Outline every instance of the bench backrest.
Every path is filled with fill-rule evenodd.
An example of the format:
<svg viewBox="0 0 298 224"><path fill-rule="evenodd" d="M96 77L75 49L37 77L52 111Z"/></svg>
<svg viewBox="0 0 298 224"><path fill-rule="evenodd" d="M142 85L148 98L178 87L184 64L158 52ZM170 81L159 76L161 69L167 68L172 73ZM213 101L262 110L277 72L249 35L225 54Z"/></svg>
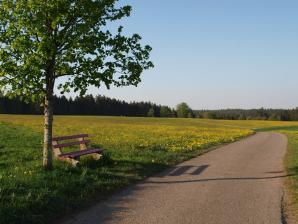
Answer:
<svg viewBox="0 0 298 224"><path fill-rule="evenodd" d="M52 141L59 141L73 139L84 138L88 137L88 134L79 134L79 135L63 136L58 137L54 137L53 136Z"/></svg>
<svg viewBox="0 0 298 224"><path fill-rule="evenodd" d="M62 148L71 146L78 145L80 146L80 150L84 150L87 149L87 145L89 142L90 141L85 139L88 137L88 134L78 134L80 135L62 136L58 137L54 137L52 138L52 142L53 150L56 156L62 153ZM72 140L74 141L69 141ZM62 144L61 142L62 140Z"/></svg>

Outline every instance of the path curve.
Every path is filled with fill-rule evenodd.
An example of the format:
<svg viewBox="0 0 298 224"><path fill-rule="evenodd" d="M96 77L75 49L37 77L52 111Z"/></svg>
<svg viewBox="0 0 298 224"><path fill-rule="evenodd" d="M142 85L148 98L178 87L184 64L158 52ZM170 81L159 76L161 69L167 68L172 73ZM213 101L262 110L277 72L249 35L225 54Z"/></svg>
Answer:
<svg viewBox="0 0 298 224"><path fill-rule="evenodd" d="M275 133L258 133L252 136L232 144L227 145L203 155L180 164L156 176L150 178L117 194L108 200L99 204L67 220L63 224L102 224L106 223L137 224L201 224L244 224L248 223L255 224L281 224L281 204L283 193L283 180L286 175L283 166L283 159L286 151L287 141L286 136Z"/></svg>

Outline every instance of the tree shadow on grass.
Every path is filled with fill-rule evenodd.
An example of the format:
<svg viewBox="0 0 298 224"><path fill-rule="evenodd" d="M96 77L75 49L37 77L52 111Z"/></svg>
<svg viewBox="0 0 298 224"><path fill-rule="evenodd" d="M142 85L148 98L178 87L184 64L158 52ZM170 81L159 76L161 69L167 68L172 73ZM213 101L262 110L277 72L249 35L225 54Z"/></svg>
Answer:
<svg viewBox="0 0 298 224"><path fill-rule="evenodd" d="M129 172L130 171L141 175L142 176L147 176L151 174L155 173L170 167L170 163L167 160L168 156L173 153L164 148L158 146L154 146L149 148L144 149L138 148L134 148L127 150L126 149L119 151L112 149L104 150L102 156L99 160L95 160L90 157L86 156L86 158L82 157L81 164L80 165L91 169L106 168L116 172L125 170ZM95 148L102 148L102 145L91 145Z"/></svg>
<svg viewBox="0 0 298 224"><path fill-rule="evenodd" d="M289 168L288 173L292 176L298 176L298 166L294 166L296 167Z"/></svg>

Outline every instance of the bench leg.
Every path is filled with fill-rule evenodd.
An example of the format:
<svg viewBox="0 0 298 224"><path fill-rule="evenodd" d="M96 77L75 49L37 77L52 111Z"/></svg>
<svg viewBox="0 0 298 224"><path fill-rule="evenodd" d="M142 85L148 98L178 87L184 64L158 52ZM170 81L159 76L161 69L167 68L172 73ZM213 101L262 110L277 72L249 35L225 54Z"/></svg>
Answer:
<svg viewBox="0 0 298 224"><path fill-rule="evenodd" d="M74 159L70 158L64 158L63 160L69 163L73 166L76 167L79 162L79 158Z"/></svg>
<svg viewBox="0 0 298 224"><path fill-rule="evenodd" d="M99 153L96 153L92 154L92 156L95 160L99 160L102 156L103 155Z"/></svg>

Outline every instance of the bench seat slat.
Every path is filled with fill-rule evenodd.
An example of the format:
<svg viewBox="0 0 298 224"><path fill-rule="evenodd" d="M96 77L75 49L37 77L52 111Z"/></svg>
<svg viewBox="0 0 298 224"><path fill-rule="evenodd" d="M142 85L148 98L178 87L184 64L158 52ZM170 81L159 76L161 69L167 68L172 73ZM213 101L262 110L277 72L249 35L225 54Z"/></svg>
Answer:
<svg viewBox="0 0 298 224"><path fill-rule="evenodd" d="M70 142L59 144L53 145L53 148L60 148L67 147L75 145L85 144L91 142L88 140L84 140L82 141Z"/></svg>
<svg viewBox="0 0 298 224"><path fill-rule="evenodd" d="M80 134L78 135L63 136L58 137L54 137L53 136L52 141L59 141L71 139L81 138L88 137L88 134Z"/></svg>
<svg viewBox="0 0 298 224"><path fill-rule="evenodd" d="M105 150L101 149L89 148L89 149L78 151L71 152L67 153L63 153L58 156L61 157L65 157L74 158L79 156L86 155L94 153L101 153Z"/></svg>

